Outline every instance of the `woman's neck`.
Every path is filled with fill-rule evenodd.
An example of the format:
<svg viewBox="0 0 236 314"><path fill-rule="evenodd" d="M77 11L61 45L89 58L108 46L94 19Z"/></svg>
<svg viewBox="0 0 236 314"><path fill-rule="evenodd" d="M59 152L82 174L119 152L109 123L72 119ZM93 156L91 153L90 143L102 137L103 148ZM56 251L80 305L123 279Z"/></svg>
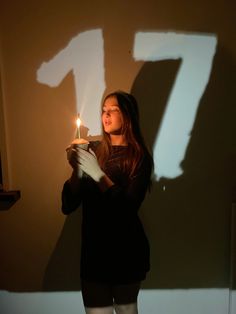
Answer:
<svg viewBox="0 0 236 314"><path fill-rule="evenodd" d="M111 143L112 145L123 146L127 146L127 142L124 137L123 135L112 135L110 134Z"/></svg>

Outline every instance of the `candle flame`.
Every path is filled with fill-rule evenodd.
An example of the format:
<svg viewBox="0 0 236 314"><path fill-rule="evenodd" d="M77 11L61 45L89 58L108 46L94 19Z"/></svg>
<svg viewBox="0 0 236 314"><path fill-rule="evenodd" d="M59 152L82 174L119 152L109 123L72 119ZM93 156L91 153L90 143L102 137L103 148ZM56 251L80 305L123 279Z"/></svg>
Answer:
<svg viewBox="0 0 236 314"><path fill-rule="evenodd" d="M81 124L81 121L79 117L78 117L76 121L77 127L79 128Z"/></svg>

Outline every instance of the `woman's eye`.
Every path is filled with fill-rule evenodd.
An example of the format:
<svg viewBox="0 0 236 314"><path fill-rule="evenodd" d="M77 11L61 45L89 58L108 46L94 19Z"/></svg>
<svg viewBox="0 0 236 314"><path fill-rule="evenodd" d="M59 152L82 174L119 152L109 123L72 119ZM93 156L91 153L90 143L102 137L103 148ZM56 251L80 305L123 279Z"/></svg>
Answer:
<svg viewBox="0 0 236 314"><path fill-rule="evenodd" d="M102 114L111 114L119 112L119 109L117 108L113 108L115 109L110 109L106 110L104 109L102 110Z"/></svg>

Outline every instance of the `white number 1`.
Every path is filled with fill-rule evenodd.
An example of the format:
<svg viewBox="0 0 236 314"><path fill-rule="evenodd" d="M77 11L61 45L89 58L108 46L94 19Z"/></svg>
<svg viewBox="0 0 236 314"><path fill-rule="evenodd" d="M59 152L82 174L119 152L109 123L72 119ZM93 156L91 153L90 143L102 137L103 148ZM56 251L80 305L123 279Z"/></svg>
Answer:
<svg viewBox="0 0 236 314"><path fill-rule="evenodd" d="M104 59L103 38L102 31L98 29L82 32L72 39L67 46L48 62L43 62L37 72L37 80L52 87L58 86L66 75L71 71L73 72L75 83L75 87L77 107L77 112L80 113L84 125L89 128L89 135L97 135L101 133L100 114L100 103L105 89L104 66Z"/></svg>

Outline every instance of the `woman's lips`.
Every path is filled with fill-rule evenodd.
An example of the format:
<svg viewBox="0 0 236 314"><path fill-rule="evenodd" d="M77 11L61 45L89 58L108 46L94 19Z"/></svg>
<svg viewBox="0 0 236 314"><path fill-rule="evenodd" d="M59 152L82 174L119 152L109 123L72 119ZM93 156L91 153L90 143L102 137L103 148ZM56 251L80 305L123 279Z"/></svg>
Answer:
<svg viewBox="0 0 236 314"><path fill-rule="evenodd" d="M105 122L104 120L104 125L107 126L109 126L111 123L111 121L106 120Z"/></svg>

